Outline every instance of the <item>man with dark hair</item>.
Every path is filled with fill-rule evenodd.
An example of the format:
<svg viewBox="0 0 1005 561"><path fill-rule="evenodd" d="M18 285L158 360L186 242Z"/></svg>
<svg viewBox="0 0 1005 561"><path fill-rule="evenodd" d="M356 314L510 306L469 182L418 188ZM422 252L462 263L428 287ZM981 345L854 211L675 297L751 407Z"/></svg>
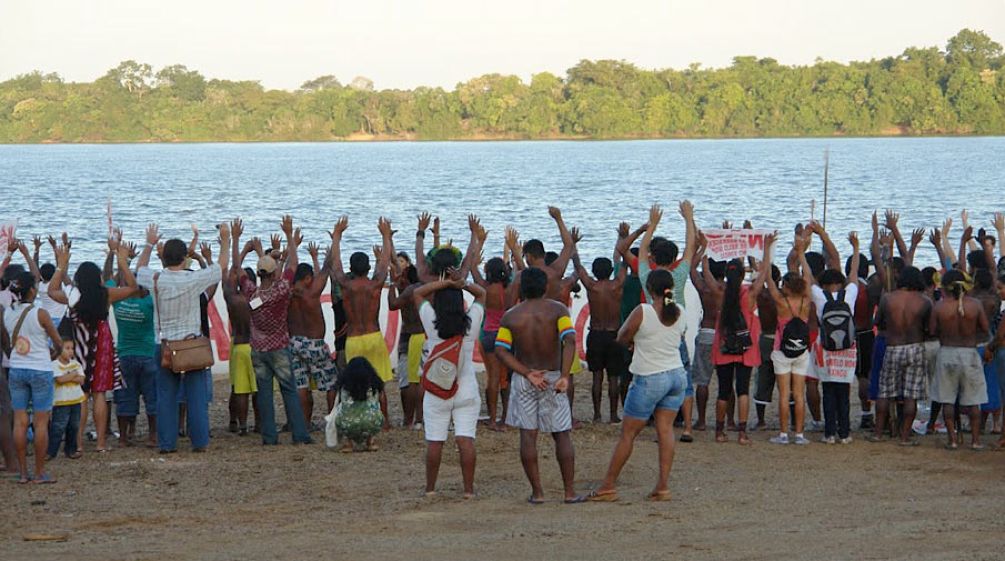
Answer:
<svg viewBox="0 0 1005 561"><path fill-rule="evenodd" d="M197 271L187 271L183 269L188 250L186 244L178 239L167 240L162 255L164 270L156 272L148 267L152 252L161 238L157 224L151 224L147 229L146 244L138 259L137 284L153 293L158 340L181 340L201 333L200 316L200 295L222 280L222 271L228 267L230 255L230 229L227 223L220 228L220 262ZM179 410L177 404L179 385L183 388L187 403L187 425L193 451L202 452L209 447L209 386L211 379L211 369L187 372L182 376L160 366L156 382L157 441L161 453L175 453L179 429ZM159 344L154 352L154 356L160 357Z"/></svg>
<svg viewBox="0 0 1005 561"><path fill-rule="evenodd" d="M228 365L231 391L228 404L229 418L228 429L242 436L248 435L247 421L249 410L249 397L257 392L257 383L251 353L251 310L248 296L241 288L239 266L247 254L254 250L254 244L249 241L241 250L239 241L243 230L243 223L239 217L233 221L231 225L233 255L232 261L235 265L228 270L223 270L223 294L229 318L231 343ZM252 268L243 268L245 275L251 286L257 286L257 276ZM258 413L257 401L254 401L255 423L254 431L260 432L260 420Z"/></svg>
<svg viewBox="0 0 1005 561"><path fill-rule="evenodd" d="M610 423L615 424L621 421L618 415L620 380L625 371L624 348L616 342L620 321L620 304L622 292L627 275L627 268L619 265L617 277L611 278L616 264L621 265L620 260L626 238L619 238L613 260L601 257L594 260L592 266L593 278L589 275L579 258L578 250L574 252L572 258L578 278L586 289L590 313L590 329L586 342L587 364L593 375L592 397L594 413L593 422L601 422L600 412L604 375L607 374L610 411Z"/></svg>
<svg viewBox="0 0 1005 561"><path fill-rule="evenodd" d="M692 427L696 430L702 431L706 430L706 415L709 393L708 386L715 368L712 359L712 353L716 327L718 320L725 290L724 282L726 266L726 262L718 262L705 256L706 241L703 234L699 233L697 250L691 264L690 277L692 282L699 294L702 307L702 320L694 343L695 355L691 365L692 380L694 385L697 409L697 419ZM693 439L690 435L691 426L685 426L682 441ZM732 421L733 406L731 402L728 412ZM696 266L701 263L701 270Z"/></svg>
<svg viewBox="0 0 1005 561"><path fill-rule="evenodd" d="M543 243L536 239L529 240L523 244L522 248L514 243L510 246L518 269L522 269L526 260L526 267L538 268L547 275L547 287L546 298L562 301L562 281L565 276L566 269L574 251L575 245L574 236L578 238L578 233L567 228L560 210L556 207L548 207L549 215L556 221L563 244L562 250L550 263L546 262L547 256ZM520 276L515 281L520 283ZM518 285L515 290L519 289Z"/></svg>
<svg viewBox="0 0 1005 561"><path fill-rule="evenodd" d="M388 273L390 260L393 256L391 245L392 230L390 221L382 217L377 221L382 240L382 244L373 277L369 278L370 266L369 255L357 251L350 256L350 276L344 272L341 256L341 243L343 234L348 227L348 216L342 216L336 223L331 234L332 239L330 273L332 280L341 288L348 322L348 327L345 354L347 362L356 357L366 358L385 384L393 379L389 355L379 324L380 298ZM384 429L390 429L386 392L382 391L380 395L380 405L384 418Z"/></svg>
<svg viewBox="0 0 1005 561"><path fill-rule="evenodd" d="M417 430L422 427L423 418L421 380L422 353L426 338L423 326L413 299L413 292L421 285L416 267L407 262L407 254L398 253L398 267L391 266L393 279L388 291L388 307L390 311L398 310L400 315L400 333L398 341L398 360L396 372L403 412L403 427ZM402 264L402 255L406 259Z"/></svg>
<svg viewBox="0 0 1005 561"><path fill-rule="evenodd" d="M261 243L256 239L256 251L260 256L257 266L259 284L255 285L240 271L241 291L248 296L251 310L251 354L256 376L257 391L256 396L260 418L260 426L263 445L277 445L279 441L275 419L273 387L274 380L278 381L288 424L292 432L293 444L306 444L312 442L297 393L289 351L290 341L289 313L292 294L292 283L298 263L297 250L302 239L299 228L294 229L292 216L287 215L282 218L281 227L286 239L286 268L280 272L278 263L271 255L261 252Z"/></svg>
<svg viewBox="0 0 1005 561"><path fill-rule="evenodd" d="M873 311L878 305L882 290L878 276L869 277L870 260L860 252L858 270L858 292L853 308L856 332L855 339L857 360L856 375L861 412L860 429L865 431L875 428L871 401L869 397L869 381L875 337L873 329ZM845 262L845 274L850 277L852 261L854 256L850 255Z"/></svg>
<svg viewBox="0 0 1005 561"><path fill-rule="evenodd" d="M916 446L920 442L911 438L912 426L916 413L917 400L925 399L927 376L924 341L926 330L932 310L932 303L924 294L924 283L921 271L914 267L907 267L898 275L897 290L884 295L880 302L876 320L879 327L885 331L887 344L879 379L879 388L875 434L867 438L874 443L885 439L883 432L890 412L890 400L904 399L898 429L901 446Z"/></svg>
<svg viewBox="0 0 1005 561"><path fill-rule="evenodd" d="M326 327L320 299L328 280L328 263L319 265L319 246L313 242L307 245L312 264L300 263L297 267L293 280L292 297L290 301L289 320L291 364L306 423L310 431L314 404L313 393L314 388L326 393L326 413L331 411L334 406L335 396L334 386L337 375L337 367L331 351L325 340Z"/></svg>
<svg viewBox="0 0 1005 561"><path fill-rule="evenodd" d="M575 465L573 444L571 439L572 415L566 395L575 348L575 332L567 308L558 302L545 298L549 282L548 273L532 266L520 274L521 295L524 301L512 308L503 316L497 336L495 352L505 366L514 372L507 423L520 429L521 462L533 490L528 503L539 504L545 500L538 466L537 439L539 431L549 432L553 437L564 486L564 501L568 504L584 502L585 498L576 494L574 486Z"/></svg>

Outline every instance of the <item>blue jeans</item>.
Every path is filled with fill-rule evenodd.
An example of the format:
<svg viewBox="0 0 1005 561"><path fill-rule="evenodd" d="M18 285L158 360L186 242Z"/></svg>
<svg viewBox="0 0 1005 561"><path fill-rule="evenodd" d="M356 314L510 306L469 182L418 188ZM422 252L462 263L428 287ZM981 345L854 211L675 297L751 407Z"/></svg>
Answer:
<svg viewBox="0 0 1005 561"><path fill-rule="evenodd" d="M17 368L11 368L8 373L8 383L14 410L27 410L30 404L33 411L38 412L49 412L53 407L55 387L55 381L52 370L45 371Z"/></svg>
<svg viewBox="0 0 1005 561"><path fill-rule="evenodd" d="M52 411L49 432L49 437L47 454L49 458L57 457L61 443L65 439L64 453L67 457L79 451L77 439L81 414L81 405L79 404L55 406Z"/></svg>
<svg viewBox="0 0 1005 561"><path fill-rule="evenodd" d="M874 401L878 399L879 391L879 376L884 360L887 345L885 335L877 335L874 343L872 361L872 368L870 372L869 387L868 395L869 399Z"/></svg>
<svg viewBox="0 0 1005 561"><path fill-rule="evenodd" d="M624 415L643 420L648 420L657 409L677 411L683 403L685 398L687 381L687 375L684 368L677 369L644 376L634 375L627 394L624 405Z"/></svg>
<svg viewBox="0 0 1005 561"><path fill-rule="evenodd" d="M159 368L158 360L151 356L120 356L120 366L125 387L114 391L116 415L122 417L136 417L139 413L139 402L142 395L147 415L156 415L157 410L156 381Z"/></svg>
<svg viewBox="0 0 1005 561"><path fill-rule="evenodd" d="M182 374L178 374L161 367L158 371L156 382L157 422L158 446L163 451L176 451L179 427L178 406L175 398L180 386L183 390L188 404L187 411L187 426L192 448L198 450L209 446L209 425L207 379L211 379L210 369ZM154 356L160 356L159 345Z"/></svg>
<svg viewBox="0 0 1005 561"><path fill-rule="evenodd" d="M689 397L693 397L695 392L692 375L690 358L686 341L682 340L680 344L680 353L687 379L687 385L685 393L685 398Z"/></svg>
<svg viewBox="0 0 1005 561"><path fill-rule="evenodd" d="M278 434L275 419L273 389L273 377L278 381L288 422L291 428L294 443L308 443L312 442L308 433L296 386L292 372L289 350L284 348L275 351L263 352L252 350L252 358L258 389L256 398L261 421L261 431L263 444L271 445L278 444Z"/></svg>

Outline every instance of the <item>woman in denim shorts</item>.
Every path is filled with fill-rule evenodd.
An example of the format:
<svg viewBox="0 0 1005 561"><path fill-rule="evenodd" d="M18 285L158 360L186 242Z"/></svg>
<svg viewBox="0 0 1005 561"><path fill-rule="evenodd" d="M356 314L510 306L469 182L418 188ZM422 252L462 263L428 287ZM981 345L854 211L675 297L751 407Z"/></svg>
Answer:
<svg viewBox="0 0 1005 561"><path fill-rule="evenodd" d="M632 453L634 440L645 427L648 420L654 416L658 436L660 467L658 482L649 496L650 500L661 501L670 499L668 480L672 465L674 449L673 421L684 400L687 387L687 377L679 350L679 343L686 329L686 322L682 316L682 310L674 301L674 282L670 271L656 270L649 274L646 286L654 298L653 304L639 304L619 330L618 342L627 347L634 346L634 355L629 369L633 377L625 400L622 433L613 453L607 473L601 486L591 493L590 501L615 501L618 497L615 485L620 472Z"/></svg>

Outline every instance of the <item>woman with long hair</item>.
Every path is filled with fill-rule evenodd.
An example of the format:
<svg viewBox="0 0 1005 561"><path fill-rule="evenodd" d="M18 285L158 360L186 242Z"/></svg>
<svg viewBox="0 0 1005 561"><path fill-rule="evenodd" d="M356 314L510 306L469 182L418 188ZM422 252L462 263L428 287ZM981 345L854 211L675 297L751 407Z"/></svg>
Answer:
<svg viewBox="0 0 1005 561"><path fill-rule="evenodd" d="M71 301L61 287L70 262L70 250L66 245L55 248L57 268L48 286L48 294L53 301L70 306L67 318L72 322L75 347L75 358L84 367L85 381L82 387L85 393L94 400L93 415L97 436L97 452L105 452L110 449L106 443L110 411L104 394L122 384L112 331L108 323L109 305L133 296L137 288L136 278L129 269L128 252L118 239L109 242L110 251L116 251L119 268L124 287L106 287L102 280L102 271L98 265L90 261L81 263L73 277L73 285L76 290L76 301ZM81 434L78 441L83 443L83 431L86 424L87 406L86 400L81 407Z"/></svg>
<svg viewBox="0 0 1005 561"><path fill-rule="evenodd" d="M508 398L507 370L495 355L494 351L495 341L501 319L507 310L514 305L514 293L509 288L509 271L503 259L496 257L487 261L484 267L484 277L480 274L477 267L472 267L474 282L485 290L485 316L480 338L481 354L486 372L486 385L485 396L489 418L487 428L493 431L505 431L504 424L499 421L506 418ZM498 402L501 395L502 415L498 416Z"/></svg>
<svg viewBox="0 0 1005 561"><path fill-rule="evenodd" d="M474 442L481 405L478 384L474 369L473 356L474 347L484 315L485 289L476 284L467 284L461 279L444 279L422 285L412 294L426 334L430 355L426 360L441 360L435 358L439 350L452 344L460 344L460 349L456 361L456 378L453 395L446 397L435 396L433 391L425 391L423 399L424 428L427 444L426 467L426 495L434 495L442 456L443 445L447 438L450 424L453 420L455 440L459 451L465 499L472 498L474 494L473 482L476 458ZM474 302L465 309L464 290L474 296Z"/></svg>
<svg viewBox="0 0 1005 561"><path fill-rule="evenodd" d="M635 439L644 428L651 417L655 417L659 454L659 472L657 484L647 498L654 501L670 500L668 481L674 457L674 445L673 422L684 400L687 387L687 376L679 349L679 343L685 332L687 323L675 298L675 284L672 273L658 268L649 274L645 288L653 297L651 303L638 304L619 331L617 342L634 351L629 369L633 377L625 401L621 436L614 449L606 475L600 487L590 493L590 500L606 502L618 500L616 485L619 474L632 453Z"/></svg>

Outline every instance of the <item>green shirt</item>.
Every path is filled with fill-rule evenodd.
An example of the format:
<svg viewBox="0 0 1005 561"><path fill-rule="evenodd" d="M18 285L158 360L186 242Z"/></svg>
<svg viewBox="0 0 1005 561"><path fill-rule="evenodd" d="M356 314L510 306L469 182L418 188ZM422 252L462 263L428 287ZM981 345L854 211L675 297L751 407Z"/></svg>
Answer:
<svg viewBox="0 0 1005 561"><path fill-rule="evenodd" d="M154 306L152 294L148 294L144 297L134 297L119 301L113 304L117 330L117 336L116 349L119 356L137 356L150 357L154 356L156 342L154 320ZM115 287L114 281L109 280L105 286Z"/></svg>
<svg viewBox="0 0 1005 561"><path fill-rule="evenodd" d="M685 303L685 290L686 284L689 278L690 268L690 263L683 260L680 260L671 272L674 282L674 298L677 305L683 310ZM640 262L639 267L641 284L646 293L647 301L652 302L653 298L646 287L647 281L651 270L648 262Z"/></svg>

